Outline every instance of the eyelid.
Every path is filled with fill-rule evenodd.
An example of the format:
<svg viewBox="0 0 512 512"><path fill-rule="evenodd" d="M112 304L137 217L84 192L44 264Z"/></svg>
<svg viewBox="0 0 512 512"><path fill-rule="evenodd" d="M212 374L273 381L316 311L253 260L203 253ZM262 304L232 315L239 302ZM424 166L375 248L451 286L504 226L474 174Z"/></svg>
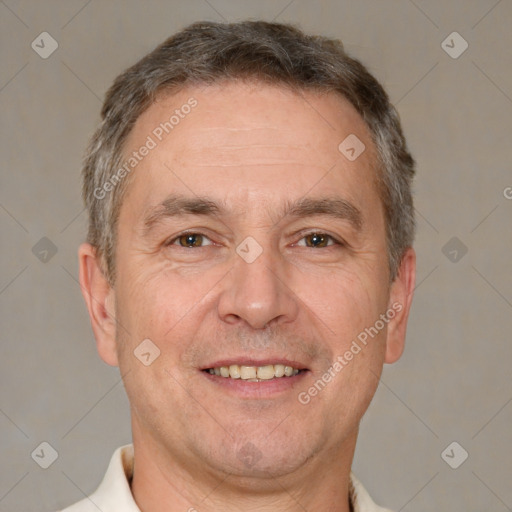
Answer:
<svg viewBox="0 0 512 512"><path fill-rule="evenodd" d="M309 247L305 244L298 244L301 242L308 236L313 235L321 235L329 239L326 246L327 247L332 247L336 245L345 245L343 241L334 236L329 234L322 231L316 230L318 231L311 231L300 235L299 241L293 244L300 247L306 247L309 249L316 249L316 247ZM325 247L320 247L320 249L324 249Z"/></svg>
<svg viewBox="0 0 512 512"><path fill-rule="evenodd" d="M321 229L308 229L310 230L300 231L293 235L293 239L299 237L298 241L303 241L307 236L315 234L325 236L333 242L328 244L326 247L339 246L347 246L348 244L341 238ZM178 233L167 239L164 243L165 246L176 246L181 248L190 249L176 243L181 237L192 234L193 235L199 235L206 239L209 243L195 248L207 247L205 246L215 245L215 242L203 231L190 229ZM297 246L299 242L291 244ZM305 244L300 247L307 247Z"/></svg>
<svg viewBox="0 0 512 512"><path fill-rule="evenodd" d="M164 242L164 246L172 246L174 245L181 248L186 249L190 249L193 247L187 247L181 246L176 243L181 237L188 235L199 235L203 237L203 239L206 239L210 242L197 248L199 248L207 246L214 245L213 240L207 235L203 232L199 230L186 230L176 234L171 237Z"/></svg>
<svg viewBox="0 0 512 512"><path fill-rule="evenodd" d="M331 247L336 245L340 246L344 246L348 245L343 239L337 236L333 235L328 232L324 230L319 229L313 230L300 231L294 235L294 238L299 237L299 241L302 241L307 236L315 234L325 236L330 239L333 243L326 246ZM291 245L298 245L298 242L297 242ZM300 245L304 247L306 245Z"/></svg>

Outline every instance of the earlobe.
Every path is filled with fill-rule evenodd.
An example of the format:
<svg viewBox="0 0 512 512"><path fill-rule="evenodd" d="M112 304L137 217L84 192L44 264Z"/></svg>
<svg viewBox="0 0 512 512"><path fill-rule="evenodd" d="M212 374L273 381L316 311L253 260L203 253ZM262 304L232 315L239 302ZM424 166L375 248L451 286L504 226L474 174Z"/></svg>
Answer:
<svg viewBox="0 0 512 512"><path fill-rule="evenodd" d="M79 277L81 289L87 306L94 334L99 355L106 363L112 366L118 366L118 361L116 347L115 297L115 293L102 271L100 258L95 247L85 242L79 248L78 254L79 258Z"/></svg>
<svg viewBox="0 0 512 512"><path fill-rule="evenodd" d="M415 251L410 247L405 253L402 259L397 277L392 284L390 293L389 308L395 311L394 318L391 319L388 325L386 344L385 363L395 363L401 356L404 349L407 324L414 291L416 270L416 260Z"/></svg>

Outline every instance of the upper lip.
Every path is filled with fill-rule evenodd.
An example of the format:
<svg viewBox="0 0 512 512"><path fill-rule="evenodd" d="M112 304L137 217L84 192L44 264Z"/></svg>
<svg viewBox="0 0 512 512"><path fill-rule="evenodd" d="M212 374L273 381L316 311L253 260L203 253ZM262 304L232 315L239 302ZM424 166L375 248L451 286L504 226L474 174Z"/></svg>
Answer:
<svg viewBox="0 0 512 512"><path fill-rule="evenodd" d="M306 370L308 366L301 362L278 356L272 357L266 357L262 359L244 356L246 357L233 357L218 360L201 367L202 370L206 370L212 368L218 368L224 366L228 367L232 365L260 367L270 365L281 364L285 366L289 366L301 370Z"/></svg>

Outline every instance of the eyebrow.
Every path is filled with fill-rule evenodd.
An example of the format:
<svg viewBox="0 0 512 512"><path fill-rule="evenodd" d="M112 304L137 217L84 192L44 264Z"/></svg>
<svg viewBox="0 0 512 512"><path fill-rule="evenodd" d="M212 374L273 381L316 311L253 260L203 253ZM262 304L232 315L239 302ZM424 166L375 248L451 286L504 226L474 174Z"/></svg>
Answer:
<svg viewBox="0 0 512 512"><path fill-rule="evenodd" d="M332 198L302 198L296 201L288 201L279 213L279 218L274 225L278 224L284 217L289 216L299 218L303 218L320 215L328 216L338 220L348 221L356 231L360 231L363 224L363 218L361 210L346 200L338 197ZM219 217L226 216L228 212L225 206L207 197L186 197L179 195L170 195L158 205L150 209L144 218L144 233L147 234L155 225L168 218L192 215Z"/></svg>
<svg viewBox="0 0 512 512"><path fill-rule="evenodd" d="M225 208L209 198L203 197L186 197L178 195L170 195L158 205L150 209L144 218L144 231L146 234L157 224L167 218L188 215L219 216L225 214Z"/></svg>
<svg viewBox="0 0 512 512"><path fill-rule="evenodd" d="M288 203L283 212L283 217L287 215L300 218L318 215L323 215L331 217L338 220L345 220L349 222L356 231L360 231L363 225L363 216L361 210L348 201L344 199L336 197L337 198L322 198L318 199L310 198L303 198L291 203Z"/></svg>

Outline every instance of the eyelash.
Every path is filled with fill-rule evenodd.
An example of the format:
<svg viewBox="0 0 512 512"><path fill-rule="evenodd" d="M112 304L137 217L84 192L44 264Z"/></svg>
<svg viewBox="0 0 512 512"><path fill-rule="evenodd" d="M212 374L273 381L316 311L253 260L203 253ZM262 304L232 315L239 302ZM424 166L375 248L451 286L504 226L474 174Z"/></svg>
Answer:
<svg viewBox="0 0 512 512"><path fill-rule="evenodd" d="M189 235L202 236L202 237L207 239L211 242L212 242L210 238L206 235L200 232L190 231L186 232L184 232L179 234L166 242L165 245L168 246L176 245L181 248L188 249L192 248L193 247L180 246L176 243L180 238L185 237ZM200 248L203 247L202 245Z"/></svg>
<svg viewBox="0 0 512 512"><path fill-rule="evenodd" d="M336 246L344 246L346 245L343 241L338 239L333 236L321 231L309 231L311 232L301 233L301 238L298 240L300 241L304 240L307 236L317 235L328 238L328 246L319 248L324 248ZM206 235L200 232L189 231L191 232L182 232L165 243L166 246L171 246L175 245L181 248L186 249L191 249L195 247L191 247L181 246L176 243L180 238L188 235L192 235L201 236L204 238L208 239L211 243L207 245L214 245L213 241ZM305 246L306 248L310 248L314 249L316 247L311 247ZM200 246L196 248L203 248L206 246ZM297 246L297 243L293 244Z"/></svg>
<svg viewBox="0 0 512 512"><path fill-rule="evenodd" d="M331 235L327 233L320 231L310 231L305 233L301 233L301 237L299 240L299 242L303 241L306 237L314 235L327 238L327 246L323 247L319 247L317 248L325 249L329 247L338 246L343 246L344 244L342 241ZM306 245L301 245L301 247L309 248L314 249L318 247L310 247ZM298 245L298 241L296 243L292 245Z"/></svg>

